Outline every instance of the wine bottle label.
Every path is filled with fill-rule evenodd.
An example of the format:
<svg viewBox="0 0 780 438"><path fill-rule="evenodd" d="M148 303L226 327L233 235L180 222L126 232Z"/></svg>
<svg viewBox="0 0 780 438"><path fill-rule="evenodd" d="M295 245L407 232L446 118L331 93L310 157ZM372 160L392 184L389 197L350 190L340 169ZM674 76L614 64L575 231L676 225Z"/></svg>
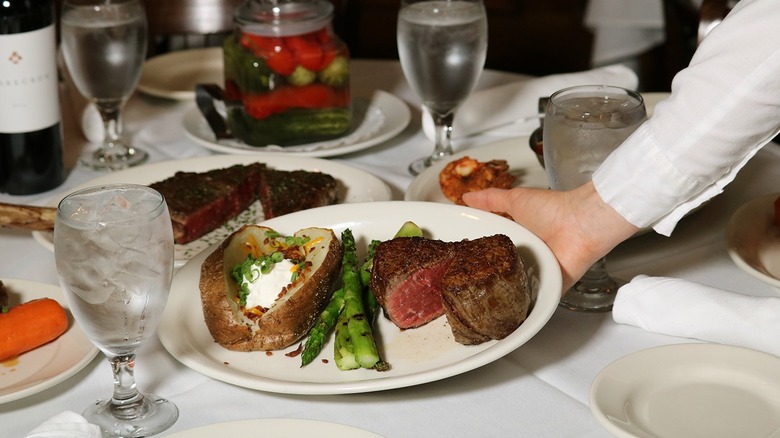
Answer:
<svg viewBox="0 0 780 438"><path fill-rule="evenodd" d="M0 35L0 133L21 133L35 131L50 127L60 121L60 111L56 62L55 31L54 24L43 28L28 32Z"/></svg>

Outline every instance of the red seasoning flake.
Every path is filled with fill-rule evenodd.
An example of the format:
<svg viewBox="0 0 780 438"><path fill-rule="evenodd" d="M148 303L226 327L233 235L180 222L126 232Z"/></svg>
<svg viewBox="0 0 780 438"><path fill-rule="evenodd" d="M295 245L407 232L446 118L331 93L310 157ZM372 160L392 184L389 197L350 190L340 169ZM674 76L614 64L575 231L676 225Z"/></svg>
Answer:
<svg viewBox="0 0 780 438"><path fill-rule="evenodd" d="M298 346L295 350L285 353L285 356L290 357L296 357L300 355L302 351L303 347L303 344L301 343L300 342Z"/></svg>
<svg viewBox="0 0 780 438"><path fill-rule="evenodd" d="M323 364L328 364L329 362L329 360L327 359L323 359L321 360Z"/></svg>
<svg viewBox="0 0 780 438"><path fill-rule="evenodd" d="M265 352L266 356L273 356L273 352L271 351L267 351Z"/></svg>

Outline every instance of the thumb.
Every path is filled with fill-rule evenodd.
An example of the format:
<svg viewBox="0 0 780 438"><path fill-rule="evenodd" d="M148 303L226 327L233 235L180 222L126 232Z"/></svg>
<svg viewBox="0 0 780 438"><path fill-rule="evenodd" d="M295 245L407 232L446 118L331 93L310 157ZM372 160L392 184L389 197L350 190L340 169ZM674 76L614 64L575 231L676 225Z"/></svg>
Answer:
<svg viewBox="0 0 780 438"><path fill-rule="evenodd" d="M511 204L507 195L509 191L501 189L490 188L488 189L464 193L462 197L463 201L467 206L488 211L502 213L508 213L508 210Z"/></svg>

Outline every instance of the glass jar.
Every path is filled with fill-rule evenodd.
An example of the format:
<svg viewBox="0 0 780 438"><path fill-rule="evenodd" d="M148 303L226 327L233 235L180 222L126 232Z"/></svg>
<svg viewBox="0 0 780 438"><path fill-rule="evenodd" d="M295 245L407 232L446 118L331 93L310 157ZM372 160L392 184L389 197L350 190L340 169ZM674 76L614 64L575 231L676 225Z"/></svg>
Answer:
<svg viewBox="0 0 780 438"><path fill-rule="evenodd" d="M235 31L224 43L225 99L228 103L228 125L235 136L251 146L292 145L338 137L349 131L352 115L352 105L349 81L349 52L345 45L332 30L333 5L327 0L249 0L237 8L234 19Z"/></svg>

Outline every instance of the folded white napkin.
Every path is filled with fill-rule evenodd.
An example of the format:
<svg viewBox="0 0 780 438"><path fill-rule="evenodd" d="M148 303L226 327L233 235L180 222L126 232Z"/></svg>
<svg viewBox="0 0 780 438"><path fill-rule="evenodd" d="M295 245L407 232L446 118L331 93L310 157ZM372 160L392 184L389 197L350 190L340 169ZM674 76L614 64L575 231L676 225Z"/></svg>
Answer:
<svg viewBox="0 0 780 438"><path fill-rule="evenodd" d="M99 426L88 423L86 419L77 413L70 411L65 411L52 417L27 434L25 438L101 438L101 431Z"/></svg>
<svg viewBox="0 0 780 438"><path fill-rule="evenodd" d="M718 289L686 280L662 277L652 277L640 275L618 290L612 312L613 318L618 323L629 324L657 333L750 348L780 356L780 297L756 297Z"/></svg>
<svg viewBox="0 0 780 438"><path fill-rule="evenodd" d="M552 75L524 80L476 91L469 96L457 110L453 124L453 138L464 137L487 130L494 130L493 134L513 136L530 134L540 124L537 117L539 97L547 97L556 91L569 86L602 84L619 86L635 90L639 83L636 73L624 65L616 64L586 71ZM423 107L422 125L426 136L432 139L436 136L432 118Z"/></svg>

